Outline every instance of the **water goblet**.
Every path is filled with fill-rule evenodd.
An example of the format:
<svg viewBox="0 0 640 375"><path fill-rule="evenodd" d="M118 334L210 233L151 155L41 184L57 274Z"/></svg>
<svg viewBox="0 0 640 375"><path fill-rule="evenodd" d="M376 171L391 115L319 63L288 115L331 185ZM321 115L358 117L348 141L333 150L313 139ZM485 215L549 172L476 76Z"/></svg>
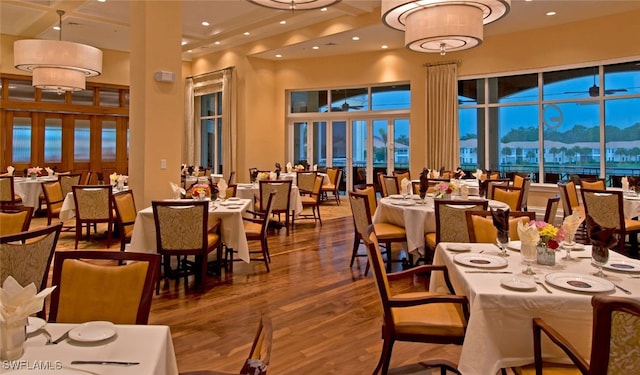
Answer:
<svg viewBox="0 0 640 375"><path fill-rule="evenodd" d="M521 242L521 254L527 266L527 267L523 272L523 274L528 275L535 275L535 272L531 268L531 264L536 260L537 254L537 247L536 243L531 243Z"/></svg>
<svg viewBox="0 0 640 375"><path fill-rule="evenodd" d="M565 236L565 240L563 244L566 254L562 259L567 260L573 260L575 259L571 257L571 250L575 243L574 241L575 231L567 231Z"/></svg>
<svg viewBox="0 0 640 375"><path fill-rule="evenodd" d="M609 256L609 249L604 246L600 246L592 245L592 257L593 261L598 267L598 271L593 275L604 278L607 276L603 272L603 266L607 263Z"/></svg>
<svg viewBox="0 0 640 375"><path fill-rule="evenodd" d="M503 257L508 257L509 255L506 250L506 247L509 242L509 232L507 231L498 231L497 234L496 243L501 252L499 255Z"/></svg>

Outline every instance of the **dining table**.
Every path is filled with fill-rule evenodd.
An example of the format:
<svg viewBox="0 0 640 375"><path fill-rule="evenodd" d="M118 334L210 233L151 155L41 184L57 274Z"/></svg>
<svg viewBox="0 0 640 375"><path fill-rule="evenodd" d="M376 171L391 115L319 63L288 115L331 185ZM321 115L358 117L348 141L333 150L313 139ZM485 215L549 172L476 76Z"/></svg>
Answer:
<svg viewBox="0 0 640 375"><path fill-rule="evenodd" d="M220 199L214 201L210 201L208 213L208 222L211 227L219 218L221 222L221 237L224 244L228 247L237 251L239 258L248 263L250 262L249 250L243 223L243 215L252 204L252 200L235 197L224 200ZM135 222L130 244L126 246L125 251L141 252L146 253L157 253L157 248L155 223L152 206L150 206L138 211ZM210 256L216 256L213 252Z"/></svg>
<svg viewBox="0 0 640 375"><path fill-rule="evenodd" d="M379 200L377 208L372 220L373 223L390 223L405 228L407 240L407 251L412 254L422 258L425 254L425 234L435 232L436 228L435 201L431 193L426 195L423 202L418 195L409 195L405 197L401 195L390 195ZM503 202L492 200L488 200L488 206L495 209L499 208L504 209L509 207ZM473 204L486 199L476 196L468 196L469 204ZM452 198L454 200L463 199L455 194ZM462 228L466 230L466 223L462 223Z"/></svg>
<svg viewBox="0 0 640 375"><path fill-rule="evenodd" d="M76 215L76 208L75 203L74 196L73 192L69 192L66 196L61 207L59 215L60 220L64 222L65 221L73 219ZM129 190L129 186L125 186L121 188L114 187L112 190L112 194L115 194L119 192Z"/></svg>
<svg viewBox="0 0 640 375"><path fill-rule="evenodd" d="M0 374L6 374L97 374L106 375L115 374L122 375L126 374L175 375L179 373L169 326L159 325L114 325L103 322L89 322L81 324L55 323L45 323L41 319L29 318L28 332L22 357L11 361L0 361ZM57 344L47 345L47 332L54 340L68 332L69 337ZM97 363L74 363L77 361L88 361Z"/></svg>
<svg viewBox="0 0 640 375"><path fill-rule="evenodd" d="M608 261L603 267L606 277L602 278L594 275L597 270L591 259L591 246L572 246L571 260L564 259L567 252L562 247L557 250L555 266L532 264L533 276L523 274L526 265L516 243L507 247L509 256L503 257L498 255L500 251L493 243L438 243L434 257L433 264L446 266L455 294L468 296L470 315L459 362L458 369L464 375L480 375L495 374L502 368L527 365L534 362L533 352L532 319L538 317L548 323L577 348L578 352L586 358L590 358L592 327L591 297L601 293L640 300L640 261L625 256L611 250ZM543 343L543 358L551 362L570 363L565 353L544 338ZM434 272L430 280L429 291L443 293L447 292L442 272Z"/></svg>
<svg viewBox="0 0 640 375"><path fill-rule="evenodd" d="M55 181L59 178L55 175L51 176L42 176L34 178L28 177L14 177L14 192L21 197L24 206L38 208L40 201L40 196L42 192L41 183L44 182Z"/></svg>

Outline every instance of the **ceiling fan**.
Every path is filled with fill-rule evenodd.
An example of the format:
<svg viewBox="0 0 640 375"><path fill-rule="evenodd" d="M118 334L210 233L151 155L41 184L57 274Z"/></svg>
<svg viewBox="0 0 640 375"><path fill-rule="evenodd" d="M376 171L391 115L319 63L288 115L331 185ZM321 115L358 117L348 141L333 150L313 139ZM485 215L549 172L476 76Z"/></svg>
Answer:
<svg viewBox="0 0 640 375"><path fill-rule="evenodd" d="M339 107L337 106L331 108L333 112L338 112L342 111L345 112L350 110L351 109L361 109L365 106L361 105L352 105L347 102L347 90L344 90L344 101Z"/></svg>
<svg viewBox="0 0 640 375"><path fill-rule="evenodd" d="M565 94L578 94L587 93L591 97L595 97L599 96L600 92L600 89L596 82L597 74L595 69L594 67L593 84L591 87L589 87L587 91L573 91L565 92ZM617 92L627 92L627 89L622 88L624 89L608 89L604 90L604 95L609 95L613 94Z"/></svg>

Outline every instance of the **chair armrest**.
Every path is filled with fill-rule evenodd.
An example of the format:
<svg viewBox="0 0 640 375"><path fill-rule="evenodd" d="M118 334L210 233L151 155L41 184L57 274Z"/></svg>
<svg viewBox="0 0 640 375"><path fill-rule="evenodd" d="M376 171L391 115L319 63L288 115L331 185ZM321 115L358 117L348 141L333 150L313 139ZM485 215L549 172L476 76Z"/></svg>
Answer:
<svg viewBox="0 0 640 375"><path fill-rule="evenodd" d="M425 296L409 298L397 298L393 297L389 299L390 307L405 307L428 304L435 303L455 303L460 304L464 306L468 305L468 300L466 296L448 295L427 295Z"/></svg>
<svg viewBox="0 0 640 375"><path fill-rule="evenodd" d="M253 222L254 223L261 224L265 221L263 219L259 219L244 217L242 217L243 221Z"/></svg>
<svg viewBox="0 0 640 375"><path fill-rule="evenodd" d="M208 232L217 233L219 234L220 233L221 221L222 220L218 219L211 228L209 228Z"/></svg>
<svg viewBox="0 0 640 375"><path fill-rule="evenodd" d="M422 266L415 267L405 270L393 273L387 273L387 277L389 281L393 281L408 277L417 274L422 274L430 272L434 270L438 270L447 272L446 266L442 265L420 265Z"/></svg>
<svg viewBox="0 0 640 375"><path fill-rule="evenodd" d="M251 210L246 210L246 213L254 216L263 217L264 219L265 213L253 211Z"/></svg>
<svg viewBox="0 0 640 375"><path fill-rule="evenodd" d="M583 375L587 375L589 371L589 365L585 359L578 353L577 349L558 332L539 318L533 318L533 325L534 347L534 355L536 371L537 374L542 373L542 361L541 338L541 332L545 332L549 339L561 348L569 357L574 363L578 369Z"/></svg>

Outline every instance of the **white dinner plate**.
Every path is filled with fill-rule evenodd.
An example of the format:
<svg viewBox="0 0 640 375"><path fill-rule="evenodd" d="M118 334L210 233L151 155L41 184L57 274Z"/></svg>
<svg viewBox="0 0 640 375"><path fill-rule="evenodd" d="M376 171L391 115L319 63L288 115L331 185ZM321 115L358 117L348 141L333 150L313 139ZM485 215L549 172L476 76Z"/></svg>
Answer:
<svg viewBox="0 0 640 375"><path fill-rule="evenodd" d="M460 244L450 244L446 246L447 250L453 251L456 252L467 252L471 250L471 246L470 245Z"/></svg>
<svg viewBox="0 0 640 375"><path fill-rule="evenodd" d="M495 255L488 254L474 253L466 253L462 254L456 254L454 257L454 261L459 264L472 267L481 268L499 268L507 266L508 262L506 258Z"/></svg>
<svg viewBox="0 0 640 375"><path fill-rule="evenodd" d="M223 201L219 202L219 205L224 206L233 206L238 205L238 202L230 201L226 200L228 201Z"/></svg>
<svg viewBox="0 0 640 375"><path fill-rule="evenodd" d="M603 265L603 268L609 270L621 272L640 272L640 262L636 260L630 259L623 259L621 260L609 260L607 264ZM592 263L592 265L596 265Z"/></svg>
<svg viewBox="0 0 640 375"><path fill-rule="evenodd" d="M524 291L531 291L536 290L536 285L534 281L529 279L518 277L513 276L501 279L500 282L503 287L510 289Z"/></svg>
<svg viewBox="0 0 640 375"><path fill-rule="evenodd" d="M28 317L28 323L26 327L26 334L30 334L44 327L46 323L43 319L36 317L30 317L32 316Z"/></svg>
<svg viewBox="0 0 640 375"><path fill-rule="evenodd" d="M403 199L403 196L399 194L390 194L388 197L392 199Z"/></svg>
<svg viewBox="0 0 640 375"><path fill-rule="evenodd" d="M241 199L237 197L230 197L226 199L229 201L238 201Z"/></svg>
<svg viewBox="0 0 640 375"><path fill-rule="evenodd" d="M558 272L554 273L546 274L545 278L548 283L554 286L564 289L574 291L592 293L605 292L614 290L614 285L609 281L605 279L591 275L575 273Z"/></svg>
<svg viewBox="0 0 640 375"><path fill-rule="evenodd" d="M237 186L241 188L253 188L253 184L238 184Z"/></svg>
<svg viewBox="0 0 640 375"><path fill-rule="evenodd" d="M416 202L412 200L398 200L400 201L396 201L390 202L394 205L401 206L411 206L416 205Z"/></svg>
<svg viewBox="0 0 640 375"><path fill-rule="evenodd" d="M95 321L93 322L88 322L72 329L69 333L69 338L75 341L84 342L96 342L108 339L116 334L116 328L113 323L106 321Z"/></svg>
<svg viewBox="0 0 640 375"><path fill-rule="evenodd" d="M522 250L521 249L521 241L509 241L507 245L507 248L511 250L518 251Z"/></svg>
<svg viewBox="0 0 640 375"><path fill-rule="evenodd" d="M640 200L640 196L624 196L624 199L631 200Z"/></svg>
<svg viewBox="0 0 640 375"><path fill-rule="evenodd" d="M226 205L225 208L230 209L238 209L242 207L239 205Z"/></svg>
<svg viewBox="0 0 640 375"><path fill-rule="evenodd" d="M493 200L489 200L488 205L490 208L497 209L505 209L509 207L508 205L502 202Z"/></svg>

